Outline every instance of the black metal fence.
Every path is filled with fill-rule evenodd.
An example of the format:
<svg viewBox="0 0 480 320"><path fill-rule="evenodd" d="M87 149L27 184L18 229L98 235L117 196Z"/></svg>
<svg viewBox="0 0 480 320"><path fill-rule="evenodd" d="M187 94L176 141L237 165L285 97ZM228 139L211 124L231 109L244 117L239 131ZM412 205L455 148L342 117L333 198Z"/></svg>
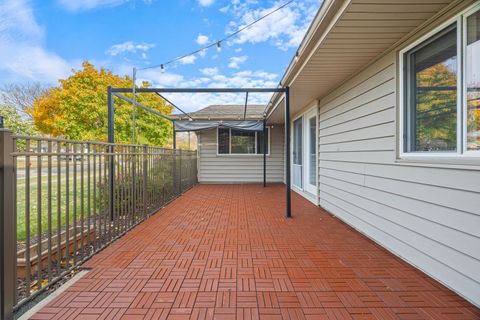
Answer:
<svg viewBox="0 0 480 320"><path fill-rule="evenodd" d="M0 145L2 152L0 159L2 232L1 245L1 284L2 316L7 317L16 309L62 278L80 264L194 185L197 180L197 156L195 151L175 150L146 146L77 141L11 135L8 131L0 131Z"/></svg>

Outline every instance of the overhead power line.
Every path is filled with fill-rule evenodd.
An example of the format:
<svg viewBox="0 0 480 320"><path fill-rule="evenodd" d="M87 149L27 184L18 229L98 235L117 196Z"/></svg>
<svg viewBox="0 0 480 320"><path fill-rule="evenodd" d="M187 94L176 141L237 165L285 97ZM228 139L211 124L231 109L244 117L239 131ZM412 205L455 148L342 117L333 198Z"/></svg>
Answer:
<svg viewBox="0 0 480 320"><path fill-rule="evenodd" d="M163 73L164 69L165 71L165 66L201 52L212 47L216 46L218 52L221 50L221 43L235 36L254 25L273 14L294 2L296 0L289 0L282 5L262 16L256 20L246 25L234 32L228 35L222 39L218 40L207 45L194 51L177 57L160 64L155 65L137 69L138 70L143 70L156 68L160 67Z"/></svg>

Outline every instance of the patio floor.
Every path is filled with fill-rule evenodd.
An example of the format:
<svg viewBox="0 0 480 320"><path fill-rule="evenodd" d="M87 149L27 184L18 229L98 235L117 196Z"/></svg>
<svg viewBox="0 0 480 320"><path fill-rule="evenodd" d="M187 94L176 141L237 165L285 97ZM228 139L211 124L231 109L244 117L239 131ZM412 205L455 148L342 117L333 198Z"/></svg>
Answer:
<svg viewBox="0 0 480 320"><path fill-rule="evenodd" d="M293 193L293 219L284 219L284 186L272 184L265 189L259 185L197 185L192 189L89 261L84 265L92 270L32 318L39 319L474 319L480 319L479 310L435 281L388 252L348 226L297 195Z"/></svg>

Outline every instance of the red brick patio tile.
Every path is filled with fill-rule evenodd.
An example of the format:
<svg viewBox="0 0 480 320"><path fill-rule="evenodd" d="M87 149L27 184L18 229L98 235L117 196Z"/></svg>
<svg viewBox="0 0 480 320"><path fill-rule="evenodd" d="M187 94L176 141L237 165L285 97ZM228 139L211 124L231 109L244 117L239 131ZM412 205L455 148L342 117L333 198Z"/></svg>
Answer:
<svg viewBox="0 0 480 320"><path fill-rule="evenodd" d="M258 185L200 185L195 187L85 263L91 271L35 315L31 319L239 319L306 319L310 320L339 319L480 319L480 310L443 286L299 196L293 194L293 220L284 219L284 188L280 185L271 185L266 188Z"/></svg>

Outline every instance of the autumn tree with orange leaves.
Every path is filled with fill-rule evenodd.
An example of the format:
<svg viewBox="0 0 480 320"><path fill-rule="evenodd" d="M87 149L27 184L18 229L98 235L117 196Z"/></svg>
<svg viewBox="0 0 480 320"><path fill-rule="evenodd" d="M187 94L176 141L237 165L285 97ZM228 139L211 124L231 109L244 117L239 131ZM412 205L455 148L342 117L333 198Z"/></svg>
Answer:
<svg viewBox="0 0 480 320"><path fill-rule="evenodd" d="M121 77L103 68L97 70L90 62L84 62L81 70L75 70L72 76L60 81L59 86L50 88L46 93L34 102L33 107L26 111L32 116L35 127L41 132L56 137L62 137L75 140L88 140L107 141L107 87L132 87L132 79L127 76ZM165 146L171 142L172 136L172 126L169 121L148 112L140 108L136 108L136 143L160 146ZM119 99L115 99L115 142L120 143L131 143L132 131L132 104ZM164 102L158 95L150 94L137 94L136 100L141 103L163 114L169 115L172 111L172 107ZM141 87L149 87L150 83L144 82ZM131 97L131 93L125 95Z"/></svg>
<svg viewBox="0 0 480 320"><path fill-rule="evenodd" d="M421 71L416 74L416 84L417 88L429 88L428 90L422 91L418 91L416 97L416 140L417 150L425 151L439 147L448 150L452 150L456 148L456 130L457 96L456 87L457 77L455 72L445 63L439 63Z"/></svg>

